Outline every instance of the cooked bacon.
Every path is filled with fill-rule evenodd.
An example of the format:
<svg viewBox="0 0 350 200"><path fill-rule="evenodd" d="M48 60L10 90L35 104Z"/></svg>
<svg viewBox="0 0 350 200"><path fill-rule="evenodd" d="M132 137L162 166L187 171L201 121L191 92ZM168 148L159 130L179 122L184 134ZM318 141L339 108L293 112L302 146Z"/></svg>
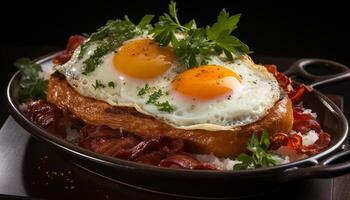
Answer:
<svg viewBox="0 0 350 200"><path fill-rule="evenodd" d="M199 161L189 154L185 153L180 153L182 154L175 154L171 155L164 159L159 163L159 166L164 167L176 168L191 169L197 169L206 170L204 169L211 170L215 170L218 168L213 165L214 164L206 163L200 163Z"/></svg>
<svg viewBox="0 0 350 200"><path fill-rule="evenodd" d="M303 134L307 133L308 131L313 130L319 133L321 130L320 124L315 120L295 120L293 126L293 130L297 132L299 132Z"/></svg>
<svg viewBox="0 0 350 200"><path fill-rule="evenodd" d="M87 125L80 130L79 145L95 152L100 153L106 155L113 156L120 151L131 148L138 144L139 139L134 136L130 134L124 134L119 130L115 130L110 128L106 126L99 126Z"/></svg>
<svg viewBox="0 0 350 200"><path fill-rule="evenodd" d="M311 91L313 89L303 84L299 85L297 88L293 88L292 84L292 80L288 77L282 73L278 71L276 65L265 65L266 69L272 74L274 75L278 82L280 87L286 92L288 93L288 96L294 104L298 104L302 99L302 98L306 93Z"/></svg>
<svg viewBox="0 0 350 200"><path fill-rule="evenodd" d="M165 136L161 136L156 138L147 140L140 143L134 148L132 154L130 158L132 160L136 158L141 154L146 152L155 151L161 151L165 153L166 154L170 154L179 152L183 150L184 144L183 140L181 139L177 139Z"/></svg>
<svg viewBox="0 0 350 200"><path fill-rule="evenodd" d="M274 135L270 137L271 145L270 144L270 149L275 150L276 150L282 146L287 146L289 141L289 138L287 134L283 133L278 133L274 134Z"/></svg>
<svg viewBox="0 0 350 200"><path fill-rule="evenodd" d="M85 125L80 131L80 139L83 140L96 137L121 137L123 136L123 132L119 130L119 131L112 129L107 126L103 126Z"/></svg>
<svg viewBox="0 0 350 200"><path fill-rule="evenodd" d="M214 165L207 163L201 163L192 156L183 152L184 143L182 139L177 139L165 136L163 136L139 142L140 141L130 134L123 134L118 130L114 130L106 126L99 126L87 125L80 130L80 138L79 145L95 152L110 156L126 159L145 164L156 165L167 167L172 167L176 166L187 169L210 169L212 170L217 169Z"/></svg>
<svg viewBox="0 0 350 200"><path fill-rule="evenodd" d="M273 150L277 150L280 146L288 146L290 147L299 153L302 153L310 155L316 154L320 152L327 147L330 143L330 135L322 130L319 123L317 121L310 113L303 113L304 109L300 107L294 107L293 110L294 121L293 126L293 132L287 134L283 133L279 133L275 134L271 137L271 144L270 148ZM306 133L311 130L313 130L318 133L318 140L313 144L305 147L302 143L302 137L294 133L298 132L302 134Z"/></svg>
<svg viewBox="0 0 350 200"><path fill-rule="evenodd" d="M80 35L71 35L69 39L65 50L61 53L53 58L53 63L56 64L63 64L69 60L73 54L75 49L79 47L86 39L86 38Z"/></svg>
<svg viewBox="0 0 350 200"><path fill-rule="evenodd" d="M289 92L288 91L288 96L291 100L294 103L292 104L297 104L301 101L303 96L308 92L312 91L312 88L309 87L303 84L300 85L296 88Z"/></svg>
<svg viewBox="0 0 350 200"><path fill-rule="evenodd" d="M317 141L313 144L308 146L304 146L298 150L302 153L306 153L304 154L311 155L316 154L320 152L324 149L327 148L330 143L330 135L327 133L322 131L319 133L319 137Z"/></svg>
<svg viewBox="0 0 350 200"><path fill-rule="evenodd" d="M39 100L37 101L30 101L26 103L26 108L25 112L34 122L48 131L60 137L65 138L66 136L66 128L67 124L69 124L71 119L72 119L70 116L66 115L59 109L55 106L49 103L44 100Z"/></svg>
<svg viewBox="0 0 350 200"><path fill-rule="evenodd" d="M291 134L293 135L290 135L288 139L289 139L288 142L288 146L297 151L301 149L303 145L302 141L302 137L300 135L296 134Z"/></svg>
<svg viewBox="0 0 350 200"><path fill-rule="evenodd" d="M156 138L146 140L141 142L137 145L128 151L128 150L121 151L115 154L114 156L121 158L127 159L142 163L146 163L154 165L158 165L161 160L165 158L169 155L183 151L184 143L182 139L177 139L165 136L161 136Z"/></svg>
<svg viewBox="0 0 350 200"><path fill-rule="evenodd" d="M304 134L311 130L314 130L319 133L321 132L321 128L320 125L317 121L311 114L307 113L303 113L303 109L299 107L295 107L294 109L293 107L293 118L294 116L293 130L300 133Z"/></svg>
<svg viewBox="0 0 350 200"><path fill-rule="evenodd" d="M160 151L154 151L152 152L147 153L143 154L141 154L136 158L132 160L139 163L141 163L148 164L157 166L166 156L166 154L164 152Z"/></svg>
<svg viewBox="0 0 350 200"><path fill-rule="evenodd" d="M293 91L292 82L290 78L286 76L282 73L277 70L277 66L275 65L265 65L266 69L272 74L274 75L278 82L281 88L282 88L287 92Z"/></svg>

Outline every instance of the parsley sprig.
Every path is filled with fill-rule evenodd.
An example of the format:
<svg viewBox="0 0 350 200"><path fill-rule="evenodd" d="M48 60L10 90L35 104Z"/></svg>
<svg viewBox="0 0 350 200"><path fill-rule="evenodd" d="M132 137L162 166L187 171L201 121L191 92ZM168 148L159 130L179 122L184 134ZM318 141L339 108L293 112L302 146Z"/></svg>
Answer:
<svg viewBox="0 0 350 200"><path fill-rule="evenodd" d="M207 63L208 57L211 55L221 55L223 52L227 59L232 60L233 58L232 54L241 55L241 54L250 53L248 46L231 34L237 27L240 18L240 14L230 16L228 12L222 10L219 15L215 24L211 26L207 26L206 28L198 28L194 19L182 26L177 16L176 3L172 1L169 6L169 14L165 13L160 17L158 22L152 32L155 40L162 46L172 44L175 54L180 57L183 63L189 68ZM177 40L176 33L184 34L185 37Z"/></svg>
<svg viewBox="0 0 350 200"><path fill-rule="evenodd" d="M241 170L253 167L258 168L258 167L262 167L273 166L277 164L277 161L273 158L273 154L269 153L268 149L270 145L269 134L265 131L264 130L259 141L255 133L254 133L249 141L247 145L247 149L251 152L251 155L245 154L246 153L241 153L236 159L242 163L234 165L234 170Z"/></svg>
<svg viewBox="0 0 350 200"><path fill-rule="evenodd" d="M33 62L28 58L21 58L16 61L15 61L14 65L19 69L22 75L20 81L19 98L21 102L31 99L35 100L42 99L46 99L47 90L48 84L48 80L42 78L39 73L43 70L42 69L40 65Z"/></svg>

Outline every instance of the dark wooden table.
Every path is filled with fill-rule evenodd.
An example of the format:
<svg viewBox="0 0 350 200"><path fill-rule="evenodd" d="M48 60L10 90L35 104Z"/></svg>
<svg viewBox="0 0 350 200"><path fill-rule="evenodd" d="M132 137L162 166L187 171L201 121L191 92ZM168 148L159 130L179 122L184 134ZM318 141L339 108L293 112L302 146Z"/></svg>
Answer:
<svg viewBox="0 0 350 200"><path fill-rule="evenodd" d="M143 191L125 186L102 178L89 173L76 166L55 150L44 143L32 137L9 116L0 131L0 197L7 198L28 199L26 198L51 199L178 199L174 197L164 196ZM269 195L257 197L254 199L292 199L309 200L313 199L322 200L341 200L350 199L350 174L345 176L329 179L316 179L306 180L285 184L278 190L274 191ZM266 58L257 58L257 60L266 63L276 63L287 67L294 59L286 59ZM330 97L339 105L343 105L341 96L338 95ZM345 112L348 116L350 113L345 104ZM251 187L259 187L257 184ZM146 181L157 181L155 180L143 180Z"/></svg>

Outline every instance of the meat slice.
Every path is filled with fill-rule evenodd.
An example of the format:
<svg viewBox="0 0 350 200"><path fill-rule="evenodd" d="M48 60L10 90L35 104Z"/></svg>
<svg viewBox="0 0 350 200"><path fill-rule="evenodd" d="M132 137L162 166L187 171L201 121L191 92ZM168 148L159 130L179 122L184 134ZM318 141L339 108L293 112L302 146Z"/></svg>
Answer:
<svg viewBox="0 0 350 200"><path fill-rule="evenodd" d="M49 81L47 100L61 109L69 111L75 116L86 122L84 123L98 126L105 125L113 129L121 129L132 133L142 138L147 139L163 136L168 136L174 138L184 139L186 151L197 153L212 153L218 157L236 156L240 153L246 151L246 144L253 133L259 133L263 130L267 130L271 135L280 132L288 132L292 129L293 119L292 105L290 100L287 96L277 102L265 117L256 123L232 130L218 131L196 130L189 130L179 129L153 117L137 112L134 108L117 106L112 106L102 101L80 95L68 83L65 78L56 73L52 75Z"/></svg>

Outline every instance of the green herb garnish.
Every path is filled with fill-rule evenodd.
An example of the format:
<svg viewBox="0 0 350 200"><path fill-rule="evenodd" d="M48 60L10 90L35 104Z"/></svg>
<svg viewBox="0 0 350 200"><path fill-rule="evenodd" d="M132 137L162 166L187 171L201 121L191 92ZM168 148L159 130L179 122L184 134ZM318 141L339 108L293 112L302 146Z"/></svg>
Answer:
<svg viewBox="0 0 350 200"><path fill-rule="evenodd" d="M163 91L159 89L156 91L153 90L156 88L152 87L151 87L147 84L145 84L145 86L139 90L138 95L139 96L143 96L150 93L151 91L155 91L149 95L148 94L148 99L146 103L147 104L152 104L156 106L157 106L159 111L171 112L174 110L172 106L170 105L168 101L163 102L159 102L159 98L164 95L168 95L169 92L168 91L164 93L163 92Z"/></svg>
<svg viewBox="0 0 350 200"><path fill-rule="evenodd" d="M264 130L259 141L256 134L254 133L249 141L247 145L247 149L253 154L249 155L248 155L242 152L236 159L242 163L234 165L234 170L241 170L253 167L257 168L262 167L272 166L276 165L276 161L277 160L273 159L273 154L269 153L268 149L270 145L269 134L265 131Z"/></svg>
<svg viewBox="0 0 350 200"><path fill-rule="evenodd" d="M153 104L158 107L158 110L161 111L169 112L169 113L173 111L174 110L172 106L170 105L168 101L162 102L160 102L158 101L160 97L164 95L162 91L162 90L158 89L160 90L154 92L150 95L149 96L148 100L147 100L146 104Z"/></svg>
<svg viewBox="0 0 350 200"><path fill-rule="evenodd" d="M229 13L224 10L221 11L216 22L213 26L208 26L205 28L198 28L194 19L182 26L177 16L176 3L172 1L169 6L169 14L165 13L160 17L153 30L154 38L161 46L165 46L171 44L173 47L175 54L180 57L183 63L189 68L207 63L208 56L213 55L220 55L223 53L231 61L233 58L232 54L240 55L246 53L250 53L248 46L232 35L233 30L237 29L237 24L240 18L240 14L229 17ZM176 33L180 33L184 35L184 39L177 39L175 35Z"/></svg>
<svg viewBox="0 0 350 200"><path fill-rule="evenodd" d="M163 95L161 90L159 88L159 90L152 93L149 97L148 102L147 100L146 104L156 104L159 98Z"/></svg>
<svg viewBox="0 0 350 200"><path fill-rule="evenodd" d="M108 82L108 87L115 88L115 83L113 81L109 81L111 82Z"/></svg>
<svg viewBox="0 0 350 200"><path fill-rule="evenodd" d="M151 90L151 89L148 84L145 84L145 86L139 90L138 95L139 96L143 96Z"/></svg>
<svg viewBox="0 0 350 200"><path fill-rule="evenodd" d="M21 102L31 99L35 100L42 99L46 99L47 90L48 84L48 80L41 78L39 74L42 70L41 66L40 65L33 62L28 58L21 58L16 61L15 61L14 65L19 69L22 75L20 81L19 98Z"/></svg>
<svg viewBox="0 0 350 200"><path fill-rule="evenodd" d="M140 21L138 25L139 28L144 29L151 29L152 27L152 25L150 24L152 20L154 17L154 15L145 15Z"/></svg>
<svg viewBox="0 0 350 200"><path fill-rule="evenodd" d="M170 105L168 101L167 101L160 103L158 102L154 105L158 106L158 110L160 111L164 111L169 113L173 111L174 110L172 106Z"/></svg>
<svg viewBox="0 0 350 200"><path fill-rule="evenodd" d="M100 80L96 80L94 85L93 83L92 85L95 90L97 90L99 88L105 88L106 87Z"/></svg>
<svg viewBox="0 0 350 200"><path fill-rule="evenodd" d="M94 43L98 45L94 52L88 59L83 62L85 64L83 74L87 74L95 70L98 65L102 63L102 57L110 52L114 51L118 47L125 41L130 39L137 35L143 34L142 33L141 29L130 21L126 15L124 20L112 20L108 21L106 25L100 28L94 33L92 33L89 39L86 43L82 44L80 48L80 52L77 59L82 59L86 53L88 47ZM139 25L146 29L146 28L150 28L150 24L149 24L153 17L151 15L147 15L140 21Z"/></svg>

